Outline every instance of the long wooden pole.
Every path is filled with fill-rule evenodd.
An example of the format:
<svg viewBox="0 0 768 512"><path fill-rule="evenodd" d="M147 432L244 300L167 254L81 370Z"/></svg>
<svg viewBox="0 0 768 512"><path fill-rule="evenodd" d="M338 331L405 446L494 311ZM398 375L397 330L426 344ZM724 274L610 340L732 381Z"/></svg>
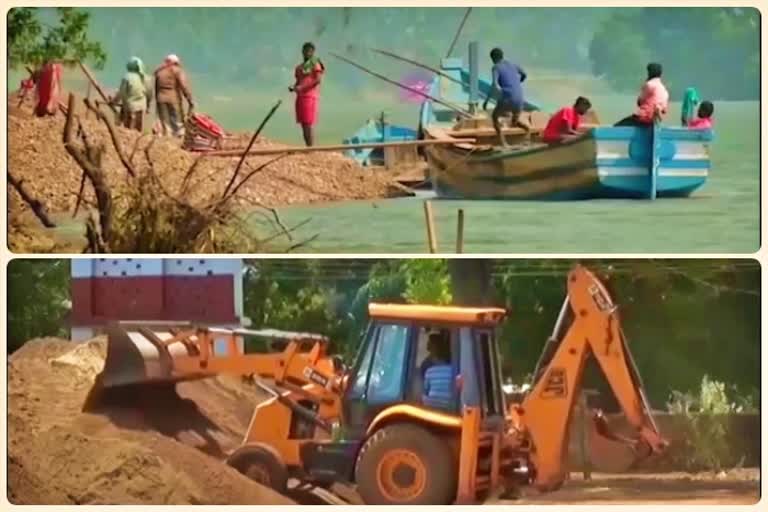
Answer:
<svg viewBox="0 0 768 512"><path fill-rule="evenodd" d="M471 114L466 110L458 106L434 97L424 92L388 78L387 77L364 67L347 58L332 52L331 55L386 82L394 85L431 100L448 108L456 112L465 117L471 117Z"/></svg>
<svg viewBox="0 0 768 512"><path fill-rule="evenodd" d="M455 78L449 74L445 73L438 69L411 59L401 56L389 51L373 48L372 51L389 57L427 70L460 85L464 85L464 82Z"/></svg>
<svg viewBox="0 0 768 512"><path fill-rule="evenodd" d="M420 146L465 143L471 143L475 142L475 138L455 138L453 139L443 139L417 140L393 142L378 142L343 145L336 145L301 147L297 146L291 147L256 149L252 149L246 152L242 149L228 150L216 150L203 153L206 156L229 157L241 157L244 155L253 156L283 154L295 154L304 153L344 151L352 149L367 148L380 148L404 146Z"/></svg>
<svg viewBox="0 0 768 512"><path fill-rule="evenodd" d="M373 51L392 58L427 70L455 83L463 86L468 85L467 83L455 78L448 74L443 72L438 69L411 59L406 58L385 50L375 49L371 49ZM493 97L487 96L493 101L495 101Z"/></svg>
<svg viewBox="0 0 768 512"><path fill-rule="evenodd" d="M446 54L446 58L449 57L452 53L463 29L466 22L472 10L472 7L468 7L453 39Z"/></svg>
<svg viewBox="0 0 768 512"><path fill-rule="evenodd" d="M437 246L436 233L433 213L431 201L427 200L424 203L424 208L426 225L427 229L428 245L430 253L437 253Z"/></svg>
<svg viewBox="0 0 768 512"><path fill-rule="evenodd" d="M460 254L464 252L464 212L463 208L458 210L457 226L456 249L456 253Z"/></svg>
<svg viewBox="0 0 768 512"><path fill-rule="evenodd" d="M117 113L116 109L111 103L109 97L93 75L87 66L82 62L78 61L79 66L89 81L93 86L102 98L108 105L114 113Z"/></svg>

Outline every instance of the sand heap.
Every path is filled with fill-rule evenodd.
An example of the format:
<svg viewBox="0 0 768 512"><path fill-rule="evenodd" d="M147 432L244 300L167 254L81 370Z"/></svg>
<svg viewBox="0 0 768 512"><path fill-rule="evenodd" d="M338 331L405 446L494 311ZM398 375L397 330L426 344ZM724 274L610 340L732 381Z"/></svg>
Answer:
<svg viewBox="0 0 768 512"><path fill-rule="evenodd" d="M301 203L308 203L350 199L366 199L401 196L407 193L383 172L364 169L354 161L338 153L313 153L287 156L258 172L239 192L238 201L245 206L255 203L272 207ZM18 99L11 96L8 103L8 163L10 171L24 182L27 189L53 212L70 212L74 209L82 172L63 146L62 139L65 117L61 113L45 119L31 115L31 102L18 106ZM139 168L147 165L144 150L151 144L149 151L155 169L168 190L177 191L187 172L199 155L181 149L179 140L140 134L118 127L118 135L125 152ZM220 196L237 163L238 158L209 157L200 162L191 178L190 200ZM126 186L126 173L110 141L107 128L80 104L78 110L85 131L93 141L104 140L107 150L103 160L108 180L117 193ZM241 170L241 177L272 159L274 156L249 157ZM248 134L228 136L224 149L246 147L249 138ZM262 138L255 143L254 148L287 147ZM8 208L26 208L20 201L11 200ZM91 200L93 195L89 189L86 199Z"/></svg>
<svg viewBox="0 0 768 512"><path fill-rule="evenodd" d="M240 381L221 378L178 384L175 389L150 390L117 403L104 402L91 412L81 412L96 375L102 368L106 342L100 339L77 345L65 340L48 338L30 341L9 358L8 369L8 495L11 502L21 504L289 504L290 500L259 485L224 464L225 453L238 445L247 426L253 406L263 398Z"/></svg>

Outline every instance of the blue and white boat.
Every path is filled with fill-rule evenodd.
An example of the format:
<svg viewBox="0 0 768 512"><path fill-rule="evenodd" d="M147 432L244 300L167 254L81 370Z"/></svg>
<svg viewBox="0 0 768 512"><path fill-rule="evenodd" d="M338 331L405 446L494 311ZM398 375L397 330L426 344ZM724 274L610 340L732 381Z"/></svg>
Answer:
<svg viewBox="0 0 768 512"><path fill-rule="evenodd" d="M534 130L530 142L520 128L504 128L505 137L514 144L508 148L496 147L496 136L488 116L477 112L477 105L491 90L490 82L478 77L476 64L467 70L460 59L452 58L441 61L441 75L436 75L429 91L431 96L475 113L472 117L458 116L456 110L431 100L424 100L420 112L419 134L421 138L472 138L475 142L425 146L429 177L438 197L470 199L514 199L567 200L601 198L647 198L687 196L705 184L711 166L709 147L713 139L712 131L696 131L681 127L656 126L648 128L600 126L594 111L586 115L585 126L593 126L584 136L568 143L550 146L537 140L549 118L536 103L525 104L523 118ZM470 61L477 55L470 50Z"/></svg>
<svg viewBox="0 0 768 512"><path fill-rule="evenodd" d="M343 144L347 145L362 144L385 142L399 142L417 139L417 131L407 127L389 124L381 119L370 119L350 137L343 140ZM385 164L384 159L384 152L383 148L350 148L343 154L357 161L361 166L382 166Z"/></svg>

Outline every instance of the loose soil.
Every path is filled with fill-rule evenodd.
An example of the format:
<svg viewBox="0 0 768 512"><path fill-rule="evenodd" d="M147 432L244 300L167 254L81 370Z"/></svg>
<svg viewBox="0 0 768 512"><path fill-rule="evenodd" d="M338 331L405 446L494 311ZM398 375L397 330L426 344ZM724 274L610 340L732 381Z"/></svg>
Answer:
<svg viewBox="0 0 768 512"><path fill-rule="evenodd" d="M265 398L245 383L235 379L217 378L179 384L174 387L148 389L128 395L131 399L120 403L105 394L87 413L82 410L105 357L105 339L75 345L65 339L33 339L8 359L9 502L21 504L291 504L291 500L257 484L226 465L222 460L240 441L247 426L253 406Z"/></svg>
<svg viewBox="0 0 768 512"><path fill-rule="evenodd" d="M241 442L253 409L265 396L243 380L221 377L144 389L140 392L91 394L96 375L101 371L105 354L105 339L99 338L80 344L54 338L32 340L8 358L8 499L16 504L288 504L293 501L255 483L225 465L222 459ZM587 482L576 472L558 491L542 494L526 487L518 499L495 500L489 504L752 504L759 501L760 474L758 469L738 469L716 474L661 473L595 474ZM304 504L360 504L359 499L338 488L339 497L316 489L292 492L291 498Z"/></svg>
<svg viewBox="0 0 768 512"><path fill-rule="evenodd" d="M586 481L579 475L575 475L557 491L539 495L534 491L527 490L520 500L499 500L497 504L567 504L571 505L594 504L644 504L751 505L756 504L760 499L760 473L758 468L734 470L718 474L708 473L689 474L685 473L651 473L618 475L614 474L593 474L591 481Z"/></svg>
<svg viewBox="0 0 768 512"><path fill-rule="evenodd" d="M245 183L238 193L236 201L244 210L259 205L274 208L289 205L356 199L375 199L409 195L410 191L393 181L393 174L380 170L364 169L353 160L338 153L319 153L288 155L266 166ZM8 169L20 180L31 195L42 202L52 214L71 214L75 207L83 171L67 152L62 141L65 117L61 112L49 117L39 118L32 115L32 101L20 103L16 95L10 95L8 102ZM117 132L122 149L136 166L148 166L146 152L167 191L179 191L187 172L198 158L202 158L189 178L189 188L184 199L194 204L204 204L221 195L237 164L239 157L207 157L181 149L181 141L171 137L156 137L118 127ZM10 222L9 241L14 251L57 252L56 242L41 234L39 226L34 226L25 215L30 209L9 185L8 213ZM128 187L127 173L114 149L105 125L80 103L77 108L84 131L92 142L103 141L105 145L104 166L108 182L117 199ZM240 172L242 177L277 157L273 156L249 156ZM227 134L224 149L244 148L251 136L247 134ZM254 145L254 149L286 147L261 136ZM94 204L93 189L87 183L84 198L86 208Z"/></svg>

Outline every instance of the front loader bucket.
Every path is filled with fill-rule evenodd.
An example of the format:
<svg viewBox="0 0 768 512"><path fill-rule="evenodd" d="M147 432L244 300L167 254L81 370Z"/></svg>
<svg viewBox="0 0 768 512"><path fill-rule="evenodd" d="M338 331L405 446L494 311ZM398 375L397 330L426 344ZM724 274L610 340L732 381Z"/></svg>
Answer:
<svg viewBox="0 0 768 512"><path fill-rule="evenodd" d="M186 347L179 343L166 347L162 342L174 336L171 332L152 331L146 328L136 328L128 329L117 326L110 326L105 330L108 336L107 353L103 370L98 379L99 386L106 388L151 383L173 382L181 379L173 375L173 367L172 358L177 355L188 355Z"/></svg>

